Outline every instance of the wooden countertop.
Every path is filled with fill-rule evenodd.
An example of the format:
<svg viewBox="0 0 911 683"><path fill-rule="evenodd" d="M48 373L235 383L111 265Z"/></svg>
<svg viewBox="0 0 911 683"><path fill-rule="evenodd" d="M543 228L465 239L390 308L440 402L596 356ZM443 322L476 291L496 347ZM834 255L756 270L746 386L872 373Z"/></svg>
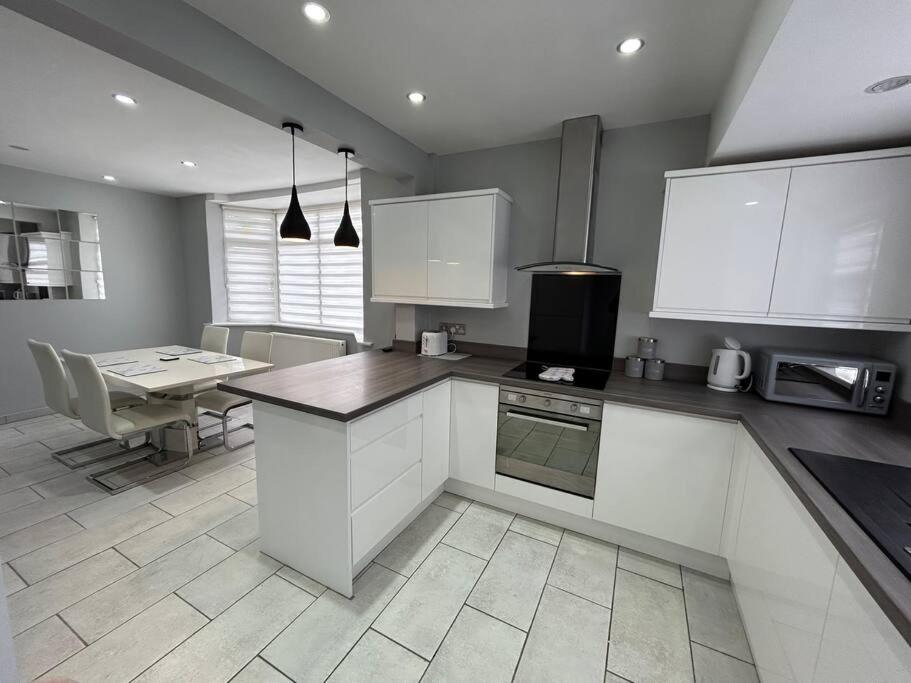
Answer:
<svg viewBox="0 0 911 683"><path fill-rule="evenodd" d="M904 637L911 644L911 583L787 448L794 447L911 467L911 427L901 420L767 402L754 394L723 394L697 384L670 381L656 382L628 378L615 371L602 392L559 385L553 391L608 401L740 421L750 433L820 527ZM349 421L449 377L454 377L529 388L550 389L549 385L501 376L519 361L475 356L457 362L423 357L403 352L370 351L302 366L231 380L218 385L221 389L253 399L341 421Z"/></svg>

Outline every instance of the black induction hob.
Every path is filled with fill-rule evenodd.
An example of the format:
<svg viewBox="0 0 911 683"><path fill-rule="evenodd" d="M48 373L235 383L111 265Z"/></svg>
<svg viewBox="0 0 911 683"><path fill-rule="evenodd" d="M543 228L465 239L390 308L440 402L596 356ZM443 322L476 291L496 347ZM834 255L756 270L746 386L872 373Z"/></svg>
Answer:
<svg viewBox="0 0 911 683"><path fill-rule="evenodd" d="M503 375L504 377L524 379L538 381L543 385L556 386L570 386L598 390L603 390L610 375L609 371L596 369L575 367L573 383L561 381L557 382L540 380L538 375L550 366L546 364L534 361L528 361L517 366Z"/></svg>
<svg viewBox="0 0 911 683"><path fill-rule="evenodd" d="M790 450L805 466L862 528L906 575L911 579L911 495L911 467L906 467L862 460L848 457L791 448Z"/></svg>

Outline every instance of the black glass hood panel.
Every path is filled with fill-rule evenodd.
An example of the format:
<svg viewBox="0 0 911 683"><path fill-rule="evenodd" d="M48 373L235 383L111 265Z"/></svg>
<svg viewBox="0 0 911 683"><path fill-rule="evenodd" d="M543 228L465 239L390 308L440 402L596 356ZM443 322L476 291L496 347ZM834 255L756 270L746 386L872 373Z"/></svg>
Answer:
<svg viewBox="0 0 911 683"><path fill-rule="evenodd" d="M610 275L591 274L579 275L534 273L532 280L527 360L548 365L599 369L609 372L612 366L622 276L618 273Z"/></svg>

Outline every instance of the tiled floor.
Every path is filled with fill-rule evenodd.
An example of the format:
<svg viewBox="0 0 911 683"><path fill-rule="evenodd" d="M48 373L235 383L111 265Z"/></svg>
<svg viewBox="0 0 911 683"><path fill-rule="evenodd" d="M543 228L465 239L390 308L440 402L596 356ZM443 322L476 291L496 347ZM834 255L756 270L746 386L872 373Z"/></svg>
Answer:
<svg viewBox="0 0 911 683"><path fill-rule="evenodd" d="M71 471L51 459L50 450L93 438L76 423L54 416L0 426L0 555L22 678L67 677L80 681L418 681L757 681L731 589L728 584L635 552L444 493L375 559L357 580L353 600L342 597L258 551L254 447L230 453L216 449L197 457L192 465L149 484L110 497L84 480L85 471Z"/></svg>

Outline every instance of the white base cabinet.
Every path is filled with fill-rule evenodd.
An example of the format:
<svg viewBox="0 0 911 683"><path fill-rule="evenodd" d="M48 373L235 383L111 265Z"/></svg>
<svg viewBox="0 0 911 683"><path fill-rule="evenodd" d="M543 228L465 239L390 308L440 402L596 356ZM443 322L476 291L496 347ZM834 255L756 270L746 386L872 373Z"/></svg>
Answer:
<svg viewBox="0 0 911 683"><path fill-rule="evenodd" d="M734 441L735 423L672 413L605 403L602 425L593 519L716 555L719 553Z"/></svg>
<svg viewBox="0 0 911 683"><path fill-rule="evenodd" d="M495 466L497 415L499 392L499 386L455 379L451 383L451 402L450 455L449 476L460 481L491 489L495 489Z"/></svg>
<svg viewBox="0 0 911 683"><path fill-rule="evenodd" d="M451 382L447 381L423 392L422 498L426 498L445 483L449 475L450 457Z"/></svg>
<svg viewBox="0 0 911 683"><path fill-rule="evenodd" d="M382 302L486 308L498 308L507 306L509 226L512 199L497 189L371 200L373 265L371 301Z"/></svg>

